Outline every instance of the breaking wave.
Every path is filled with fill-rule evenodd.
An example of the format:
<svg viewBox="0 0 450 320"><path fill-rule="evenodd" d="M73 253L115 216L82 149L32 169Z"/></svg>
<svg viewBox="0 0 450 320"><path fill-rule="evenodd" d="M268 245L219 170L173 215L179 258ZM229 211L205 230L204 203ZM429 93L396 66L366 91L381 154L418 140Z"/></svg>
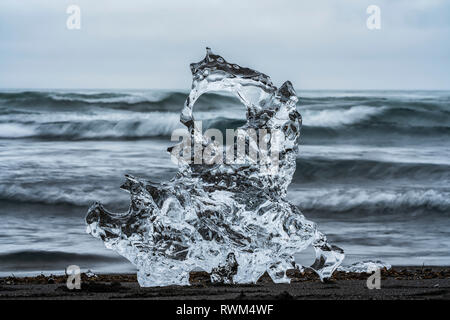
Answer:
<svg viewBox="0 0 450 320"><path fill-rule="evenodd" d="M431 188L427 189L419 188L406 191L402 191L361 188L349 187L319 189L297 190L292 190L291 199L306 213L321 213L325 214L344 213L355 216L374 214L374 215L391 214L401 217L407 217L414 213L426 216L439 215L450 215L450 190L446 191ZM112 208L116 208L123 203L126 197L115 198L111 195L106 195L106 189L89 195L85 194L72 194L68 191L60 190L58 194L56 189L51 188L47 191L36 194L30 190L26 191L20 189L10 190L6 193L2 192L0 199L24 203L36 203L53 205L58 204L85 207L92 203L93 198L101 196L106 206Z"/></svg>
<svg viewBox="0 0 450 320"><path fill-rule="evenodd" d="M330 181L337 182L348 182L357 183L362 180L369 181L383 180L388 181L392 179L399 181L407 181L414 184L419 180L422 185L426 180L435 184L440 183L446 185L450 185L450 165L446 164L390 162L361 159L332 159L313 157L315 158L303 158L301 157L297 159L297 170L294 176L294 181L299 184L312 182L328 184Z"/></svg>
<svg viewBox="0 0 450 320"><path fill-rule="evenodd" d="M120 261L121 259L117 257L113 257L109 256L92 254L81 254L65 252L55 251L32 250L28 251L22 251L6 253L0 254L0 258L1 264L14 263L14 264L27 263L34 263L38 262L43 263L55 263L59 262L68 263L78 262L113 261Z"/></svg>
<svg viewBox="0 0 450 320"><path fill-rule="evenodd" d="M373 189L363 188L354 188L349 187L321 189L299 190L293 191L294 203L300 207L306 214L311 213L325 214L334 213L345 213L352 217L361 216L362 212L367 217L374 217L385 214L391 214L403 219L415 214L423 215L428 217L434 215L450 215L450 190L446 191L435 189L426 189L420 188L408 190L385 190L377 188Z"/></svg>
<svg viewBox="0 0 450 320"><path fill-rule="evenodd" d="M68 110L85 109L94 107L117 110L127 110L141 112L163 111L164 112L179 112L184 102L187 93L180 92L160 91L125 92L121 93L117 92L93 92L89 93L83 92L49 92L26 91L22 92L0 92L0 105L4 107L17 107L22 108L24 112L30 112L38 108L42 110ZM210 110L219 109L222 104L231 103L235 102L234 98L224 95L211 93L207 95L200 101L198 110Z"/></svg>
<svg viewBox="0 0 450 320"><path fill-rule="evenodd" d="M123 115L91 116L83 116L73 115L71 120L61 121L35 122L14 122L0 123L0 138L6 139L19 138L32 138L45 139L68 140L95 139L110 139L121 138L126 139L141 138L163 136L170 136L173 130L179 127L179 117L171 113L154 113L140 117Z"/></svg>
<svg viewBox="0 0 450 320"><path fill-rule="evenodd" d="M160 136L170 136L171 132L179 126L179 114L187 93L164 91L116 92L44 92L27 91L23 92L0 92L0 139L23 138L54 139L136 139ZM303 117L304 138L306 142L316 139L334 139L338 137L384 137L387 133L395 135L431 137L441 135L450 135L450 96L442 95L432 98L426 96L418 100L406 97L350 96L303 98L299 109ZM245 112L235 97L218 94L206 94L198 101L196 107L196 116L198 120L206 120L205 128L213 127L221 129L238 127L245 122Z"/></svg>

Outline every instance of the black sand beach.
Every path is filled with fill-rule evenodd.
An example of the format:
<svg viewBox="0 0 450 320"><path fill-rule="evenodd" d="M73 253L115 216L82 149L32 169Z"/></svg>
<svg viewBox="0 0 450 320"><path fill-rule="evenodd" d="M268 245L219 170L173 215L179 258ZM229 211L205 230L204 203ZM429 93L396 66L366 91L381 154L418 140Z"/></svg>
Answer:
<svg viewBox="0 0 450 320"><path fill-rule="evenodd" d="M0 299L33 299L78 300L140 299L159 300L314 300L318 299L325 300L450 300L450 267L404 267L398 266L381 272L381 289L375 289L369 290L366 285L368 274L336 272L329 283L321 283L315 274L308 271L302 274L295 272L289 273L292 280L291 284L273 284L269 278L263 276L258 284L240 285L218 285L209 283L207 274L200 272L191 273L191 286L180 286L141 288L137 282L136 275L122 274L99 275L89 278L83 273L81 290L68 290L65 284L67 276L43 276L19 278L12 277L0 278Z"/></svg>

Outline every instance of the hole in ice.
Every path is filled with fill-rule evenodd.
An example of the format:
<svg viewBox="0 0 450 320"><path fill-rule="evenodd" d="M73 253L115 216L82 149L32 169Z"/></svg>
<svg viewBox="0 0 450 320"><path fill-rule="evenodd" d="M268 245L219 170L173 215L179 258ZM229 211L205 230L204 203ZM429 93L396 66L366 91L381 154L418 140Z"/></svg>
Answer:
<svg viewBox="0 0 450 320"><path fill-rule="evenodd" d="M304 251L299 252L294 255L296 263L304 267L306 267L310 266L314 263L315 259L315 252L312 246L308 246Z"/></svg>
<svg viewBox="0 0 450 320"><path fill-rule="evenodd" d="M223 135L223 142L225 145L226 129L231 129L235 130L246 123L246 107L240 102L238 98L233 95L224 93L205 93L196 102L193 108L194 120L202 122L202 129L203 133L209 129L218 129Z"/></svg>

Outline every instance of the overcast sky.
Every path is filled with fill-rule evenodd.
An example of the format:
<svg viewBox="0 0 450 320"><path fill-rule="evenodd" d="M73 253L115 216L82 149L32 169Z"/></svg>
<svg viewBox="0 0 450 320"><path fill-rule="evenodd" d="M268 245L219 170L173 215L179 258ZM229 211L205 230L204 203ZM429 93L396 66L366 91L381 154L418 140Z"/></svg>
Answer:
<svg viewBox="0 0 450 320"><path fill-rule="evenodd" d="M118 1L96 0L32 0L26 1L0 0L0 88L153 88L186 89L190 87L189 63L201 60L205 53L205 46L209 46L227 60L269 74L278 87L284 80L291 80L298 89L450 89L450 0L320 0L316 1L218 0L141 1L137 0ZM373 3L381 8L381 30L369 30L366 26L367 15L366 8ZM81 7L81 30L66 29L67 8L71 3Z"/></svg>

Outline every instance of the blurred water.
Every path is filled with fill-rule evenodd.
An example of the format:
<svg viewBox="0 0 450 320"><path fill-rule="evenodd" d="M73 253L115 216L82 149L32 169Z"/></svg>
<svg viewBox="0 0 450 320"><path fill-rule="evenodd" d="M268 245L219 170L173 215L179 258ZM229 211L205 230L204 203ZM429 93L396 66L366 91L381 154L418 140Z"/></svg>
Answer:
<svg viewBox="0 0 450 320"><path fill-rule="evenodd" d="M65 91L37 92L3 91L0 97L0 275L48 272L62 272L65 266L73 264L99 272L117 272L134 271L133 266L85 233L84 216L90 203L99 199L112 211L126 211L129 201L128 194L119 189L125 173L157 181L170 179L177 170L165 149L172 144L169 134L177 127L185 93L164 91L69 92ZM298 108L304 121L297 171L290 187L289 199L301 208L308 219L315 221L332 242L345 249L348 263L367 258L380 258L392 264L413 265L450 265L450 92L443 92L299 91L300 101ZM245 111L236 99L223 95L209 95L201 98L196 110L197 119L204 120L204 127L237 127L245 118ZM298 259L309 259L304 254Z"/></svg>

